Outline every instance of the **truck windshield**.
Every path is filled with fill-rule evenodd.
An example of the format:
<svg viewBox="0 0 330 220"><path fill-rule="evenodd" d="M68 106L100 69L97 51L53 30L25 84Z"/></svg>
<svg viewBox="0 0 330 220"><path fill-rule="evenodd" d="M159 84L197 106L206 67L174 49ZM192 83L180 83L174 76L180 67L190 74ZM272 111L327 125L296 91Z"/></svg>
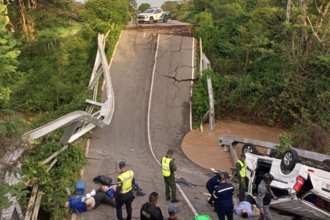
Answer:
<svg viewBox="0 0 330 220"><path fill-rule="evenodd" d="M154 9L149 9L144 12L145 13L153 13L154 11Z"/></svg>

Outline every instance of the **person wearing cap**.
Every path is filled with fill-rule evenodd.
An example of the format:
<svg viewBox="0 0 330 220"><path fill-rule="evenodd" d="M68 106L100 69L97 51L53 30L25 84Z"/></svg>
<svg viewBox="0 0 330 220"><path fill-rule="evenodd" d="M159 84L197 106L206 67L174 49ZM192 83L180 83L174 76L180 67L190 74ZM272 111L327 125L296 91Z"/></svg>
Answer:
<svg viewBox="0 0 330 220"><path fill-rule="evenodd" d="M247 183L246 174L246 170L249 170L253 175L254 171L255 170L251 170L247 165L246 160L246 156L243 152L241 155L241 159L237 161L236 166L236 171L237 179L239 183L239 196L241 201L245 201L246 199L245 193L246 191L246 181Z"/></svg>
<svg viewBox="0 0 330 220"><path fill-rule="evenodd" d="M180 210L180 208L178 206L171 204L168 209L169 216L170 217L164 220L181 220L176 217L178 217L178 213Z"/></svg>
<svg viewBox="0 0 330 220"><path fill-rule="evenodd" d="M142 205L140 212L140 219L143 220L163 220L164 218L163 216L160 208L156 206L156 205L158 201L158 193L156 192L152 192L149 197L149 202L146 203Z"/></svg>
<svg viewBox="0 0 330 220"><path fill-rule="evenodd" d="M166 187L165 191L166 199L167 201L171 200L172 203L176 203L180 201L176 199L176 187L175 176L175 172L177 169L175 161L175 159L172 159L173 154L173 150L169 149L167 152L167 155L163 157L161 161L162 169L162 173L164 177L165 187ZM171 187L172 195L172 201L171 198L170 193L170 189Z"/></svg>
<svg viewBox="0 0 330 220"><path fill-rule="evenodd" d="M228 220L233 220L233 208L234 208L233 204L233 200L234 188L232 184L226 182L226 176L223 172L218 174L219 183L215 189L212 195L214 198L215 207L219 220L225 220L226 215Z"/></svg>
<svg viewBox="0 0 330 220"><path fill-rule="evenodd" d="M277 200L278 198L276 197L271 189L270 185L274 178L271 174L267 173L263 175L263 179L259 185L258 188L258 193L257 198L258 204L260 211L260 215L259 220L271 220L272 218L269 208L269 204L270 204L272 199Z"/></svg>
<svg viewBox="0 0 330 220"><path fill-rule="evenodd" d="M134 198L132 190L132 186L135 182L134 176L134 172L131 170L126 170L126 164L124 160L119 163L119 167L121 171L120 175L118 175L118 181L117 188L115 196L116 200L116 207L117 219L119 220L123 220L122 213L122 207L125 203L127 214L127 220L131 220L132 214L132 202Z"/></svg>
<svg viewBox="0 0 330 220"><path fill-rule="evenodd" d="M217 175L213 177L208 180L206 184L206 187L211 196L209 199L208 203L212 206L215 206L213 205L214 197L212 195L214 190L219 183L218 175ZM229 179L229 175L228 172L223 172L227 179L228 177Z"/></svg>

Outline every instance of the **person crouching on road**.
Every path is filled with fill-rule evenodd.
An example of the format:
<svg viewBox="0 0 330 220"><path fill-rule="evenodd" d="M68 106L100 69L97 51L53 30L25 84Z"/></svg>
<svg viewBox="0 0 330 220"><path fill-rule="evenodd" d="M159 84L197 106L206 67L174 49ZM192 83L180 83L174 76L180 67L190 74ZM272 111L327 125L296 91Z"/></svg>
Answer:
<svg viewBox="0 0 330 220"><path fill-rule="evenodd" d="M156 192L152 192L149 197L149 202L146 203L142 205L140 212L140 219L143 220L163 220L164 218L163 216L160 208L156 206L156 205L158 201L158 193Z"/></svg>
<svg viewBox="0 0 330 220"><path fill-rule="evenodd" d="M176 217L178 217L178 213L180 210L180 208L179 207L172 204L171 204L168 209L169 216L170 217L164 220L181 220Z"/></svg>
<svg viewBox="0 0 330 220"><path fill-rule="evenodd" d="M247 182L246 175L246 170L249 170L253 175L254 171L255 170L251 170L247 165L246 160L246 155L243 153L242 152L241 159L237 161L236 166L236 171L237 179L239 183L239 195L240 201L245 201L246 199L245 193L247 188L246 183Z"/></svg>
<svg viewBox="0 0 330 220"><path fill-rule="evenodd" d="M219 183L218 175L215 175L215 176L209 179L206 184L206 187L211 196L210 197L208 203L212 206L214 206L213 201L214 201L214 197L212 195L215 189ZM226 177L228 180L229 176L228 172L223 172L223 173Z"/></svg>
<svg viewBox="0 0 330 220"><path fill-rule="evenodd" d="M173 154L173 150L169 149L167 152L167 155L163 157L161 161L162 167L162 173L164 177L164 180L166 189L165 191L166 199L168 202L170 199L172 203L176 203L180 201L176 199L176 187L175 176L175 172L177 169L175 159L172 159ZM171 200L170 191L170 187L172 191L172 200Z"/></svg>
<svg viewBox="0 0 330 220"><path fill-rule="evenodd" d="M213 205L214 197L212 195L216 186L219 184L219 180L217 175L213 177L208 180L206 184L206 187L208 191L211 195L211 196L208 202L211 206L215 206Z"/></svg>
<svg viewBox="0 0 330 220"><path fill-rule="evenodd" d="M272 220L272 216L271 216L269 208L269 204L270 204L272 199L276 200L278 199L273 193L271 189L270 185L274 178L271 174L267 173L263 175L263 179L259 185L258 188L258 194L257 199L260 211L260 215L259 220Z"/></svg>
<svg viewBox="0 0 330 220"><path fill-rule="evenodd" d="M213 196L215 200L215 208L218 215L219 220L225 220L226 215L228 220L233 220L233 208L234 208L233 204L233 200L234 188L232 184L226 182L226 175L223 173L219 173L218 176L219 183L215 189L213 193Z"/></svg>
<svg viewBox="0 0 330 220"><path fill-rule="evenodd" d="M122 207L125 203L127 214L127 220L131 220L132 216L132 202L134 198L132 190L132 183L133 185L135 181L134 178L134 172L131 170L126 170L126 164L124 160L119 163L119 167L121 171L120 175L118 175L118 180L117 189L115 194L116 202L116 207L117 219L119 220L123 220L122 213Z"/></svg>

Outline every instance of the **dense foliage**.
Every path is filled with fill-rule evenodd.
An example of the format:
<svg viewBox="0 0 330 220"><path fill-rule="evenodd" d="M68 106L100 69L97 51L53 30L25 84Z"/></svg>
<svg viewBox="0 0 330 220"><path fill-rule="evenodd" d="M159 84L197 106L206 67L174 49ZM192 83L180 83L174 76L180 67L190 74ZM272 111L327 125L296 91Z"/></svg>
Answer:
<svg viewBox="0 0 330 220"><path fill-rule="evenodd" d="M75 110L85 110L85 99L91 96L86 91L94 63L97 47L97 37L99 33L108 33L106 40L106 55L110 57L123 27L131 18L132 14L136 9L136 0L89 0L84 4L69 0L16 0L10 1L0 0L0 142L1 146L0 157L6 152L3 146L13 147L13 143L22 144L16 140L25 130L37 127ZM44 194L42 198L41 211L48 214L43 219L63 219L68 212L68 210L58 208L67 198L63 187L73 187L74 183L78 178L79 172L85 162L83 153L86 142L82 140L75 144L71 144L68 148L55 158L59 160L49 172L45 171L50 164L42 165L41 162L53 153L61 148L59 141L65 129L60 129L32 143L30 148L25 151L21 171L24 178L34 184L39 184ZM41 115L30 124L27 120L22 120L21 115L25 118L30 118L26 115ZM8 201L0 200L0 207L8 207ZM0 192L3 193L9 186L0 184ZM26 207L27 199L21 198L20 202L22 206ZM17 187L11 187L12 193L21 192Z"/></svg>
<svg viewBox="0 0 330 220"><path fill-rule="evenodd" d="M219 117L229 117L260 124L277 125L293 128L298 134L293 140L293 145L316 150L320 152L328 151L327 143L330 126L330 82L330 58L329 54L330 44L330 13L329 9L330 1L318 0L290 1L290 12L286 13L288 0L271 1L267 0L194 0L176 10L180 12L177 17L184 21L199 23L200 28L196 30L196 38L203 38L203 48L211 62L211 66L219 78L220 88L216 92L218 101L217 112ZM315 138L323 140L315 142ZM321 133L322 138L315 133Z"/></svg>
<svg viewBox="0 0 330 220"><path fill-rule="evenodd" d="M152 6L148 3L143 3L138 7L138 11L143 12L151 7Z"/></svg>

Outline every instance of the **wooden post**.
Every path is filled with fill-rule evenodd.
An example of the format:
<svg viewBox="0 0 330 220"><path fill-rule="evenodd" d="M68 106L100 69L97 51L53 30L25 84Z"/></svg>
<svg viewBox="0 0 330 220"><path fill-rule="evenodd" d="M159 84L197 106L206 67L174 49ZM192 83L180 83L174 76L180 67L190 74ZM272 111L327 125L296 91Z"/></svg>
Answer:
<svg viewBox="0 0 330 220"><path fill-rule="evenodd" d="M212 86L212 82L210 77L208 77L207 82L208 86L209 102L210 107L209 114L209 129L210 131L214 131L215 127L214 125L215 121L214 108L214 99Z"/></svg>
<svg viewBox="0 0 330 220"><path fill-rule="evenodd" d="M63 151L69 146L67 145L66 144L63 148L56 152L52 155L43 161L42 164L46 164L47 163L52 159L62 152Z"/></svg>
<svg viewBox="0 0 330 220"><path fill-rule="evenodd" d="M35 202L36 197L39 185L37 184L38 185L34 185L33 188L31 196L29 202L26 214L25 213L25 217L24 220L30 220L32 214L31 210L32 212L32 207Z"/></svg>
<svg viewBox="0 0 330 220"><path fill-rule="evenodd" d="M56 157L52 162L47 170L47 172L53 167L58 160Z"/></svg>
<svg viewBox="0 0 330 220"><path fill-rule="evenodd" d="M39 210L42 196L43 193L41 192L43 191L39 191L37 197L33 213L32 218L32 220L37 220Z"/></svg>
<svg viewBox="0 0 330 220"><path fill-rule="evenodd" d="M203 68L203 55L202 44L202 40L200 37L200 71L202 76Z"/></svg>

